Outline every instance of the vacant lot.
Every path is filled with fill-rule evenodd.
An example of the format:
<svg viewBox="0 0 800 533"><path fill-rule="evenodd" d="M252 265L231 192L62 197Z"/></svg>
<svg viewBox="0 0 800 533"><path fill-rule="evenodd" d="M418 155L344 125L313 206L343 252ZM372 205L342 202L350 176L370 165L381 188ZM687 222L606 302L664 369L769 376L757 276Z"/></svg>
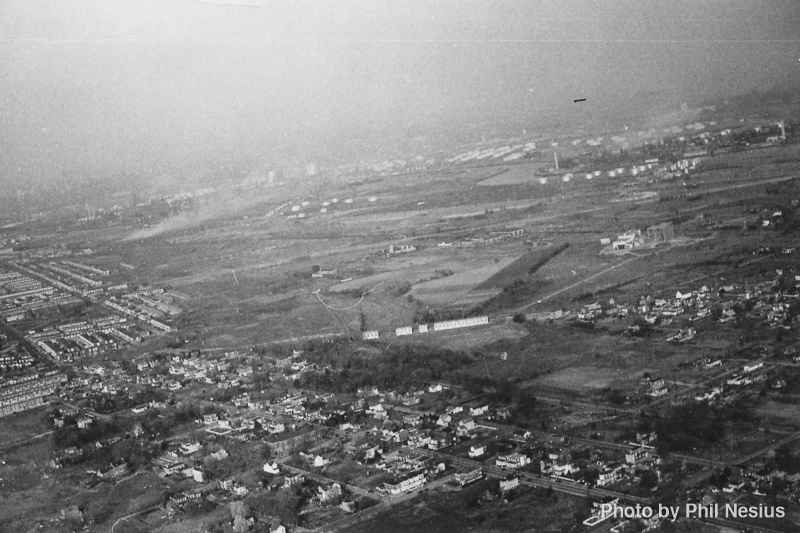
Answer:
<svg viewBox="0 0 800 533"><path fill-rule="evenodd" d="M52 423L47 414L50 408L46 407L42 407L36 409L15 414L8 416L2 418L2 423L0 423L0 446L4 446L27 439L48 431L52 428Z"/></svg>

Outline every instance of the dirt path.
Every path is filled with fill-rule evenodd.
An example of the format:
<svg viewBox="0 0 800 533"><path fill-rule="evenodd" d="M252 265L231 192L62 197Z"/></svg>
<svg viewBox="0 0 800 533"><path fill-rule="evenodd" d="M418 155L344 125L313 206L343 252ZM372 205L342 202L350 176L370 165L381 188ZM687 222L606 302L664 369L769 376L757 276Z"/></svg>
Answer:
<svg viewBox="0 0 800 533"><path fill-rule="evenodd" d="M562 293L572 289L584 283L629 263L647 256L637 256L626 260L621 263L617 264L585 278L577 282L552 293L535 302L526 305L517 309L516 312L522 311L535 305L540 304L547 300L552 298Z"/></svg>

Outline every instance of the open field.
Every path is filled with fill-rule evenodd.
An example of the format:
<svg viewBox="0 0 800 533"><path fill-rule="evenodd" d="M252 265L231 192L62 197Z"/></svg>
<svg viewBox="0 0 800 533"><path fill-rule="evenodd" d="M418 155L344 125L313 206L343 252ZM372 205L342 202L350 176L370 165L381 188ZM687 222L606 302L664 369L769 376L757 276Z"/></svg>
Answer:
<svg viewBox="0 0 800 533"><path fill-rule="evenodd" d="M524 278L533 272L530 271L540 263L547 260L553 251L547 248L532 250L505 267L496 274L482 283L476 286L476 290L501 289L519 279Z"/></svg>
<svg viewBox="0 0 800 533"><path fill-rule="evenodd" d="M48 431L52 429L50 421L47 416L48 407L41 407L34 410L9 416L3 418L0 427L0 447L9 444L27 439Z"/></svg>
<svg viewBox="0 0 800 533"><path fill-rule="evenodd" d="M304 182L303 188L263 190L249 198L228 197L228 206L174 226L164 225L161 232L140 240L120 241L131 229L73 231L65 241L95 248L98 265L126 261L138 267L125 280L167 284L191 296L182 330L192 346L218 347L266 343L271 339L334 332L358 335L364 313L369 328L387 331L409 323L421 307L470 309L495 296L525 270L522 258L548 252L544 246L525 256L528 247L512 241L473 248L438 248L435 244L505 227L523 227L526 238L541 244L571 242L571 246L537 270L528 282L492 312L504 313L520 308L533 312L568 308L593 299L628 299L673 287L712 282L714 275L749 256L764 238L764 231L717 231L705 227L701 220L736 221L798 193L797 183L778 183L759 188L736 188L759 180L790 176L797 166L797 146L752 151L717 158L691 178L701 183L696 203L680 198L657 201L610 203L624 191L652 191L667 196L685 192L682 184L673 180L644 182L625 188L626 178L576 179L569 182L523 183L478 187L473 184L505 168L489 167L402 175L402 180L387 177L353 178L343 184ZM599 256L599 238L673 219L677 235L704 240L685 246L633 251L641 256ZM278 213L266 218L265 213L285 202L296 203L309 199L308 218L289 220ZM387 259L372 255L392 243L422 245L419 252ZM338 280L311 280L312 265L339 270ZM509 170L482 183L529 171L530 164L508 165ZM341 200L319 214L320 201ZM352 309L361 293L383 282ZM769 235L790 244L792 239L773 232ZM318 289L328 309L312 293ZM348 277L354 280L340 284L336 281Z"/></svg>

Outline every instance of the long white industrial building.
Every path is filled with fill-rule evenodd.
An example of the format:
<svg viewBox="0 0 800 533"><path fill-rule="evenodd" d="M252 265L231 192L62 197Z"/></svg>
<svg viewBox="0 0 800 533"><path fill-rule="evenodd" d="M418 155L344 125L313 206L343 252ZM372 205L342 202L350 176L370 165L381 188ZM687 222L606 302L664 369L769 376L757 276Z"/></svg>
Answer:
<svg viewBox="0 0 800 533"><path fill-rule="evenodd" d="M439 322L434 322L433 327L433 331L439 331L469 327L480 325L487 325L489 322L488 316L481 316L477 317L473 317Z"/></svg>

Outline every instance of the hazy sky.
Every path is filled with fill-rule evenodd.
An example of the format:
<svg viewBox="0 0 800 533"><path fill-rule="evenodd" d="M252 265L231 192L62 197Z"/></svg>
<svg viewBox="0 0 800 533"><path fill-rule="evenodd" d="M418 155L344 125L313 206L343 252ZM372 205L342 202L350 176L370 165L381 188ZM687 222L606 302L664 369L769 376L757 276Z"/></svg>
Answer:
<svg viewBox="0 0 800 533"><path fill-rule="evenodd" d="M541 110L567 109L575 98L587 98L586 106L610 105L644 93L676 102L800 81L800 2L793 0L617 0L421 1L139 0L18 0L0 0L0 143L0 186L25 176L59 175L61 170L107 171L148 169L157 164L188 165L194 160L237 157L267 162L283 153L296 157L358 138L393 130L421 132L446 124L456 126L494 117L534 121Z"/></svg>

